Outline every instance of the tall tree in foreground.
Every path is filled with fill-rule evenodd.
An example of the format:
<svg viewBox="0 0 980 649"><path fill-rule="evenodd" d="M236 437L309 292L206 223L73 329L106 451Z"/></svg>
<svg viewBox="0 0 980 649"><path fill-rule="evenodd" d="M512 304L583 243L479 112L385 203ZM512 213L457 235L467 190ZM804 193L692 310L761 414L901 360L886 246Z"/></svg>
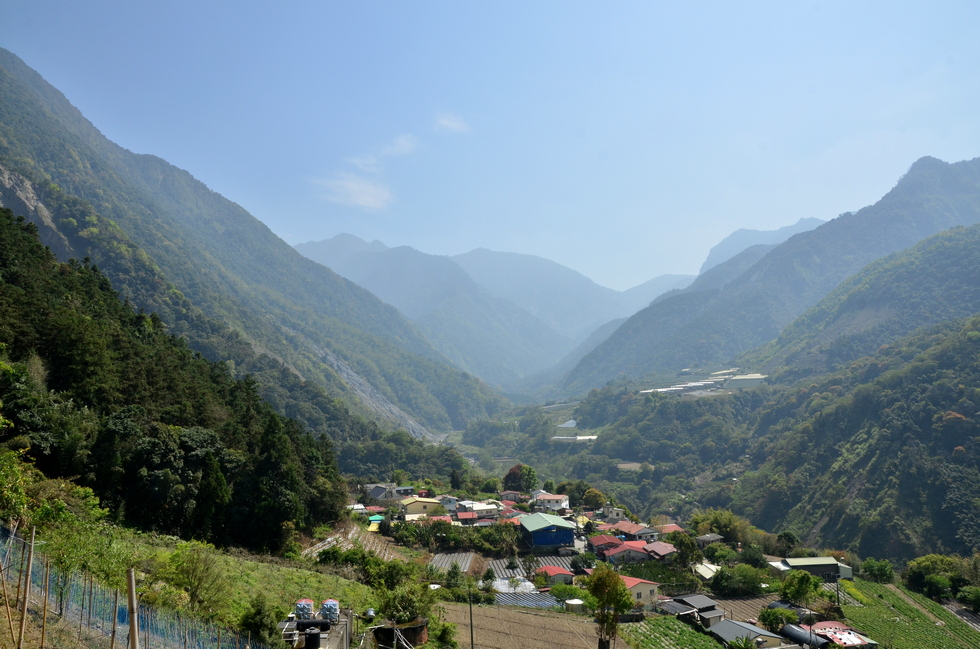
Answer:
<svg viewBox="0 0 980 649"><path fill-rule="evenodd" d="M620 576L608 564L599 563L587 582L588 591L596 599L596 628L599 649L609 649L617 635L618 621L618 616L631 610L633 606L633 598Z"/></svg>

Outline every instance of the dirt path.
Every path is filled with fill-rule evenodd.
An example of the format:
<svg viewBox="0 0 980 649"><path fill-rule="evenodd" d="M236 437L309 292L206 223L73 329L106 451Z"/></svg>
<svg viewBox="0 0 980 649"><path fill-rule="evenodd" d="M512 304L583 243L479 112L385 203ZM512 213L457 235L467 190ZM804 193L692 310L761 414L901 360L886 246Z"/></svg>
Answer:
<svg viewBox="0 0 980 649"><path fill-rule="evenodd" d="M894 584L888 584L887 587L888 588L901 597L909 604L915 607L935 623L939 626L945 626L945 622L941 621L934 615L911 598Z"/></svg>

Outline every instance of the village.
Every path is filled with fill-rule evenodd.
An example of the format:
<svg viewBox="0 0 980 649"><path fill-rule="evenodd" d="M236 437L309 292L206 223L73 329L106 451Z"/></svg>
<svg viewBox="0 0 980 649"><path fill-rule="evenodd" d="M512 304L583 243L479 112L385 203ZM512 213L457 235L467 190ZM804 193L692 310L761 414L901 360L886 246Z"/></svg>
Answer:
<svg viewBox="0 0 980 649"><path fill-rule="evenodd" d="M503 489L495 497L478 500L397 483L363 484L359 502L348 507L353 517L367 519L367 531L400 539L452 537L454 530L510 527L517 542L511 551L485 553L463 549L459 551L436 542L427 563L438 570L474 576L497 606L558 610L573 613L589 613L588 593L583 584L597 565L607 565L616 571L632 600L632 610L619 615L621 635L632 623L659 616L673 617L724 647L876 647L878 642L840 620L841 580L853 580L853 569L833 556L763 556L766 574L771 578L750 592L711 592L725 563L734 564L742 548L714 532L698 534L670 521L647 525L635 519L627 509L608 501L572 504L570 496L543 490ZM794 598L782 597L780 583L788 574L804 574L806 587ZM638 574L664 575L658 579L633 576Z"/></svg>

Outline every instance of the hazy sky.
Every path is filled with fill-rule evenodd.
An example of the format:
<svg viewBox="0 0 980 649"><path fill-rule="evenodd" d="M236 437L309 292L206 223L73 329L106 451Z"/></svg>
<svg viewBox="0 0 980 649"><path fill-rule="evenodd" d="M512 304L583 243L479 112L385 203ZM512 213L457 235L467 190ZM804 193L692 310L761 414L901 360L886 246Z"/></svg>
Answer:
<svg viewBox="0 0 980 649"><path fill-rule="evenodd" d="M868 2L679 3L625 2L169 2L4 0L0 8L0 45L14 52L58 88L109 138L136 152L158 154L249 210L290 243L328 238L342 231L439 254L455 254L478 247L537 254L567 265L619 290L666 272L696 273L710 247L738 227L772 229L811 216L827 219L876 201L923 154L953 161L980 156L980 4Z"/></svg>

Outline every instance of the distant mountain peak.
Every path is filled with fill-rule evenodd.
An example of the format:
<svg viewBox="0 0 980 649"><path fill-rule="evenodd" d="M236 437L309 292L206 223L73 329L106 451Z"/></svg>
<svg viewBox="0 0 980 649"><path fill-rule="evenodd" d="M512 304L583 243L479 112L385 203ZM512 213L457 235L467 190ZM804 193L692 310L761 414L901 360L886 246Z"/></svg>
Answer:
<svg viewBox="0 0 980 649"><path fill-rule="evenodd" d="M826 221L814 217L800 218L796 223L773 230L759 230L742 228L734 231L711 249L699 272L701 274L733 257L752 246L762 244L769 245L780 244L796 234L814 229Z"/></svg>

